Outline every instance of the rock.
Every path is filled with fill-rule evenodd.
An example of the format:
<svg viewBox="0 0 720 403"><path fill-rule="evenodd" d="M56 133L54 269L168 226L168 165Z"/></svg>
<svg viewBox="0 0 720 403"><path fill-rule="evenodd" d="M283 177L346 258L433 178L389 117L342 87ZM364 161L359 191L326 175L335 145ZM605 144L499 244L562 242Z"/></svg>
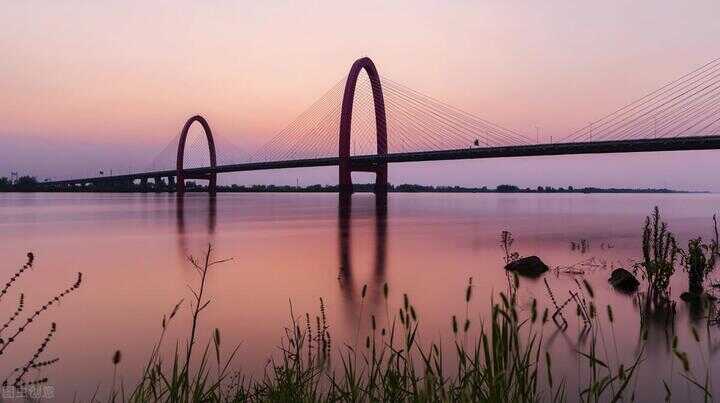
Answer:
<svg viewBox="0 0 720 403"><path fill-rule="evenodd" d="M516 272L520 275L531 276L538 276L543 273L549 270L548 266L537 256L530 256L528 257L521 258L507 264L505 267L506 270Z"/></svg>
<svg viewBox="0 0 720 403"><path fill-rule="evenodd" d="M627 293L631 293L637 290L639 282L634 275L630 272L622 268L618 268L613 271L608 281L610 282L612 286L619 290Z"/></svg>

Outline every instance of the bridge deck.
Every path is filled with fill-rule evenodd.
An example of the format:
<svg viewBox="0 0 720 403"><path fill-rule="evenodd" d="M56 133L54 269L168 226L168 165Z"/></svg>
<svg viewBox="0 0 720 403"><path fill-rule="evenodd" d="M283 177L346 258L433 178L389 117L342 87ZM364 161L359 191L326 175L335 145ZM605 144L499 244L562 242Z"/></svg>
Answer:
<svg viewBox="0 0 720 403"><path fill-rule="evenodd" d="M720 136L695 136L689 137L631 140L539 144L515 146L475 148L420 152L394 153L382 156L373 155L351 156L352 163L364 165L381 163L385 162L390 163L497 158L565 155L679 151L720 149ZM252 162L217 166L213 171L220 173L310 167L335 166L339 164L339 157L319 158L263 162ZM78 183L95 183L175 176L175 169L149 172L75 179L45 182L50 185L58 185ZM199 176L212 172L212 168L187 168L186 175Z"/></svg>

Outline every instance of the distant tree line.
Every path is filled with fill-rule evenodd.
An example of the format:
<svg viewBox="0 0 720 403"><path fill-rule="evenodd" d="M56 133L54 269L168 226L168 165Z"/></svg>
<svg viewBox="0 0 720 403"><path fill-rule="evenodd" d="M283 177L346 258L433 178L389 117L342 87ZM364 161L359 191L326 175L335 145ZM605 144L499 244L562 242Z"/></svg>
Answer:
<svg viewBox="0 0 720 403"><path fill-rule="evenodd" d="M25 175L27 176L19 176L16 180L12 180L6 177L0 177L0 191L34 191L38 189L38 185L39 183L36 177Z"/></svg>
<svg viewBox="0 0 720 403"><path fill-rule="evenodd" d="M386 191L401 193L433 192L440 193L689 193L663 188L609 188L587 187L578 188L571 186L564 187L540 186L533 188L527 187L523 188L510 184L499 184L495 188L483 187L440 186L409 184L403 184L395 185L389 184ZM83 192L119 192L166 191L173 190L171 185L163 184L157 186L151 182L147 184L113 182L90 184L79 187L52 187L38 180L32 176L22 176L13 181L6 177L0 177L0 192L55 191L66 192L70 191ZM217 185L217 192L337 192L340 188L336 185L325 185L317 184L305 186L285 185ZM186 184L186 192L206 192L207 186L189 180ZM374 184L354 184L354 192L372 192L375 188Z"/></svg>

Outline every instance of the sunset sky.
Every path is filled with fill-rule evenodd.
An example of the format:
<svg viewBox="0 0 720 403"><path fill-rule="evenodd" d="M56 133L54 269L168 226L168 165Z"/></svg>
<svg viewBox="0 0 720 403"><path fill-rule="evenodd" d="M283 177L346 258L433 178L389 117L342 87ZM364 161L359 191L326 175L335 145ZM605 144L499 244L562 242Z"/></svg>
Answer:
<svg viewBox="0 0 720 403"><path fill-rule="evenodd" d="M147 164L177 133L188 116L199 113L207 117L215 133L248 151L262 145L345 75L355 58L372 56L382 75L481 117L534 137L538 125L542 140L560 138L720 55L720 4L717 0L679 1L526 2L514 1L302 2L176 1L7 1L0 12L0 109L3 121L0 131L0 176L8 176L11 170L47 177L95 173L97 169ZM525 186L655 186L720 191L716 172L720 165L720 151L710 152L535 158L394 165L390 167L390 182L495 186L507 182ZM336 168L225 175L222 182L255 183L337 183Z"/></svg>

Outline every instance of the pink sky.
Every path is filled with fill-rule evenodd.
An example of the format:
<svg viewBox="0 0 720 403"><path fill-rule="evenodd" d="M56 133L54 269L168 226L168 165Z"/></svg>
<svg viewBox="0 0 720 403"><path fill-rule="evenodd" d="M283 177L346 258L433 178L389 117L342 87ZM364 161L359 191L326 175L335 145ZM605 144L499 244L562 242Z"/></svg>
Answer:
<svg viewBox="0 0 720 403"><path fill-rule="evenodd" d="M691 7L677 1L429 2L275 2L185 1L145 2L115 1L11 2L4 4L0 22L0 109L4 123L0 129L0 177L14 170L50 177L94 171L100 166L145 165L176 134L188 116L199 112L208 118L215 132L247 150L264 143L342 77L356 57L371 56L384 76L494 122L533 136L538 125L545 139L561 137L720 55L719 2L695 1ZM720 190L720 184L708 171L717 171L716 152L617 156L563 157L391 166L391 181L493 186L506 181L524 185L664 186ZM305 183L337 181L334 169L234 175L223 179L247 183L294 183L297 176Z"/></svg>

